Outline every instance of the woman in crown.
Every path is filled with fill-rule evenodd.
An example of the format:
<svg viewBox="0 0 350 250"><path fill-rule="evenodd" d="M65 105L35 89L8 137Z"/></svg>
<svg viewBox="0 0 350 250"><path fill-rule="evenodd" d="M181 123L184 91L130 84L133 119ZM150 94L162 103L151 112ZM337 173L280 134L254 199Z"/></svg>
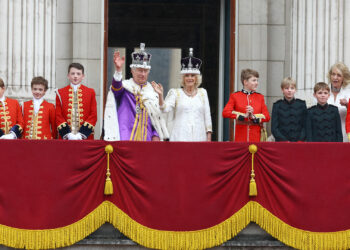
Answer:
<svg viewBox="0 0 350 250"><path fill-rule="evenodd" d="M164 113L168 113L168 128L170 135L170 141L211 141L212 127L211 117L208 96L206 90L202 88L198 88L201 82L200 67L202 62L200 59L193 57L192 47L190 51L189 57L181 59L181 71L182 77L181 88L170 89L164 101L163 98L163 85L152 82L153 87L159 96L159 104L161 109Z"/></svg>

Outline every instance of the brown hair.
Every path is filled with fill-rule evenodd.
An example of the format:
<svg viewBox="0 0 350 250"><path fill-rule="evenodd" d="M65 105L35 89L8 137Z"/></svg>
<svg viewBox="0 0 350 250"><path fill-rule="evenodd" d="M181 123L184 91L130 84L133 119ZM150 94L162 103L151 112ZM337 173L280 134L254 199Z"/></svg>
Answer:
<svg viewBox="0 0 350 250"><path fill-rule="evenodd" d="M334 68L338 69L341 73L344 79L343 80L342 87L345 87L350 84L350 73L349 69L344 63L340 62L333 64L330 69L327 75L329 81L331 84L331 77L332 71Z"/></svg>
<svg viewBox="0 0 350 250"><path fill-rule="evenodd" d="M314 89L314 93L318 92L320 90L328 90L326 91L330 92L330 89L327 83L323 82L319 82L315 84Z"/></svg>
<svg viewBox="0 0 350 250"><path fill-rule="evenodd" d="M75 68L79 70L82 70L83 75L84 73L84 66L82 64L78 63L71 63L68 67L68 75L69 73L71 68Z"/></svg>
<svg viewBox="0 0 350 250"><path fill-rule="evenodd" d="M48 82L44 77L38 76L39 77L34 77L31 82L31 87L32 89L34 85L43 85L45 89L45 92L48 88Z"/></svg>
<svg viewBox="0 0 350 250"><path fill-rule="evenodd" d="M282 89L287 87L292 86L296 89L297 88L296 85L296 81L291 77L287 77L283 79L281 83L281 87Z"/></svg>
<svg viewBox="0 0 350 250"><path fill-rule="evenodd" d="M4 82L2 78L0 78L0 88L5 88L5 86Z"/></svg>
<svg viewBox="0 0 350 250"><path fill-rule="evenodd" d="M254 77L259 78L259 73L256 71L252 69L243 69L241 72L241 80L242 84L244 84L244 80L248 80L249 78Z"/></svg>

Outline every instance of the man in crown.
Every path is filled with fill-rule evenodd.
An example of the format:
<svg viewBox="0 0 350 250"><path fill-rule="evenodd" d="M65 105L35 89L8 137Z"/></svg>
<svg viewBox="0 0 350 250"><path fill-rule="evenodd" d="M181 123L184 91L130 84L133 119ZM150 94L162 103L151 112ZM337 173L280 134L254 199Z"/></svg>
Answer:
<svg viewBox="0 0 350 250"><path fill-rule="evenodd" d="M130 65L132 78L127 80L122 80L122 67L125 62L125 57L121 57L118 50L114 54L115 72L110 90L107 99L104 121L104 139L110 141L120 140L141 141L151 141L167 140L169 137L165 122L160 109L158 95L154 90L152 86L147 80L151 68L150 63L151 55L144 50L145 45L141 43L139 52L132 52L132 64Z"/></svg>

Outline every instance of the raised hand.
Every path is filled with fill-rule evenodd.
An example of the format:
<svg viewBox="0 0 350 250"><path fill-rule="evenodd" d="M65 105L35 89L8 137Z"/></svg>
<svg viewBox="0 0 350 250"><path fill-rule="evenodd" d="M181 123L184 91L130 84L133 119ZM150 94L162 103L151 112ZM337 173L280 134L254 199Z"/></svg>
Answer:
<svg viewBox="0 0 350 250"><path fill-rule="evenodd" d="M154 89L156 93L158 93L159 96L163 96L164 91L163 88L162 84L158 83L160 84L158 84L154 81L151 82L153 89Z"/></svg>
<svg viewBox="0 0 350 250"><path fill-rule="evenodd" d="M120 53L118 50L114 52L114 62L116 71L119 72L122 70L122 67L125 62L125 56L121 57L120 54Z"/></svg>

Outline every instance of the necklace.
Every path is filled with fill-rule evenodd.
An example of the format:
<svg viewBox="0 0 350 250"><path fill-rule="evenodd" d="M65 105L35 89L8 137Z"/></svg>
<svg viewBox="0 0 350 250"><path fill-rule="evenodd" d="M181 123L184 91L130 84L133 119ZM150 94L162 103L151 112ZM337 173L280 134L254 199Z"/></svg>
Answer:
<svg viewBox="0 0 350 250"><path fill-rule="evenodd" d="M190 97L194 97L196 95L197 91L196 89L191 93L187 92L184 87L183 89L184 93L188 96Z"/></svg>
<svg viewBox="0 0 350 250"><path fill-rule="evenodd" d="M331 89L333 93L339 93L341 89L341 87L339 88L333 87L331 84Z"/></svg>

